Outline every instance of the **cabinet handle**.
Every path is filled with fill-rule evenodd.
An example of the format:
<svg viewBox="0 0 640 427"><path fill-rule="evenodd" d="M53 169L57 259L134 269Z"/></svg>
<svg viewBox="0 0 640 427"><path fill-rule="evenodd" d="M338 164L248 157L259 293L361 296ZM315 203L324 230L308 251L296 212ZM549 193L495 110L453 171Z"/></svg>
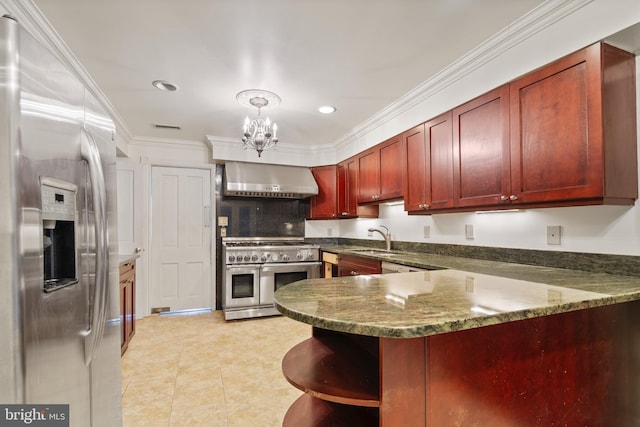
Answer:
<svg viewBox="0 0 640 427"><path fill-rule="evenodd" d="M350 273L352 275L358 275L358 273L357 272L352 270Z"/></svg>
<svg viewBox="0 0 640 427"><path fill-rule="evenodd" d="M514 195L512 195L508 198L512 201L514 201L518 199L518 196Z"/></svg>
<svg viewBox="0 0 640 427"><path fill-rule="evenodd" d="M429 209L430 205L428 204L423 204L422 207L424 209Z"/></svg>
<svg viewBox="0 0 640 427"><path fill-rule="evenodd" d="M341 213L343 216L347 216L348 214L348 212L343 212Z"/></svg>
<svg viewBox="0 0 640 427"><path fill-rule="evenodd" d="M505 195L501 195L500 198L501 201L508 201L509 198Z"/></svg>

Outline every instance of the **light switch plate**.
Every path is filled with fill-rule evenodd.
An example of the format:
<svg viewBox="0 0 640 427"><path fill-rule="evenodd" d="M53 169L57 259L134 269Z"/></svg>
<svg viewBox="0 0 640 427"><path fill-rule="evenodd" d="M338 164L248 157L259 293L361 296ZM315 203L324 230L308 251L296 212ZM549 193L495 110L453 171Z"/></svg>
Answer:
<svg viewBox="0 0 640 427"><path fill-rule="evenodd" d="M425 239L430 238L430 227L429 225L425 225L423 228L423 236Z"/></svg>
<svg viewBox="0 0 640 427"><path fill-rule="evenodd" d="M550 245L560 245L561 243L561 226L557 225L559 226L547 226L547 244Z"/></svg>
<svg viewBox="0 0 640 427"><path fill-rule="evenodd" d="M218 226L221 227L227 227L228 225L228 217L226 216L219 216L218 219Z"/></svg>
<svg viewBox="0 0 640 427"><path fill-rule="evenodd" d="M465 235L466 239L471 240L475 239L474 238L474 229L473 224L465 224Z"/></svg>

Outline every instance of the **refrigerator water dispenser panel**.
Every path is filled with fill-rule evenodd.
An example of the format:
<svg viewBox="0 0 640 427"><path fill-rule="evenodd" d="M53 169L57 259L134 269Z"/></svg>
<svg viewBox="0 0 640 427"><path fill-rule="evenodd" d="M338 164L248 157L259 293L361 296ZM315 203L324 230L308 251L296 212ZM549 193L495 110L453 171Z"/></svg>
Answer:
<svg viewBox="0 0 640 427"><path fill-rule="evenodd" d="M43 260L44 278L43 289L46 293L77 283L76 241L75 237L76 231L76 202L77 186L67 182L50 178L41 178L42 221L43 239Z"/></svg>

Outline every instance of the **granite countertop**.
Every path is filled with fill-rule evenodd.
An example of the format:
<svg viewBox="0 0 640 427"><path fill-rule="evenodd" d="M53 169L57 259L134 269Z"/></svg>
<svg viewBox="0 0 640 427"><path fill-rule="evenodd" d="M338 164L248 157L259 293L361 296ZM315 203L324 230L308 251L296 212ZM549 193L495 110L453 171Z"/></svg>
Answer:
<svg viewBox="0 0 640 427"><path fill-rule="evenodd" d="M139 253L135 253L133 254L118 254L118 260L119 264L132 261L141 257Z"/></svg>
<svg viewBox="0 0 640 427"><path fill-rule="evenodd" d="M376 255L373 251L367 257L417 267L442 269L432 271L305 280L287 285L276 292L275 299L278 310L290 318L325 329L371 336L409 338L432 335L587 308L626 302L640 299L640 277L608 274L436 255L424 253L401 253ZM332 252L362 255L359 247L344 247L322 248Z"/></svg>

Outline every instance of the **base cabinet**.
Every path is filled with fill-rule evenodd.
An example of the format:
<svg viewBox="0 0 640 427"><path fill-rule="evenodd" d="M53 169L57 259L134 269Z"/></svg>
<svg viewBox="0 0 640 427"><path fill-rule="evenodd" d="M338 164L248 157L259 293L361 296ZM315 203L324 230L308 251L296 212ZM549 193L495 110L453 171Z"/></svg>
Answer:
<svg viewBox="0 0 640 427"><path fill-rule="evenodd" d="M365 274L381 274L382 270L381 261L373 259L352 255L340 254L338 257L338 276L342 277L347 276L353 276Z"/></svg>
<svg viewBox="0 0 640 427"><path fill-rule="evenodd" d="M640 300L627 303L581 310L455 332L408 339L364 336L313 328L312 337L291 349L282 360L283 375L291 384L305 393L289 408L282 426L371 426L390 427L491 426L496 427L564 425L621 426L640 425L640 383L628 373L640 370L638 354L640 339L637 329L623 326L640 324Z"/></svg>
<svg viewBox="0 0 640 427"><path fill-rule="evenodd" d="M124 354L131 340L135 333L135 260L122 262L119 267L120 297L121 319L121 354Z"/></svg>

